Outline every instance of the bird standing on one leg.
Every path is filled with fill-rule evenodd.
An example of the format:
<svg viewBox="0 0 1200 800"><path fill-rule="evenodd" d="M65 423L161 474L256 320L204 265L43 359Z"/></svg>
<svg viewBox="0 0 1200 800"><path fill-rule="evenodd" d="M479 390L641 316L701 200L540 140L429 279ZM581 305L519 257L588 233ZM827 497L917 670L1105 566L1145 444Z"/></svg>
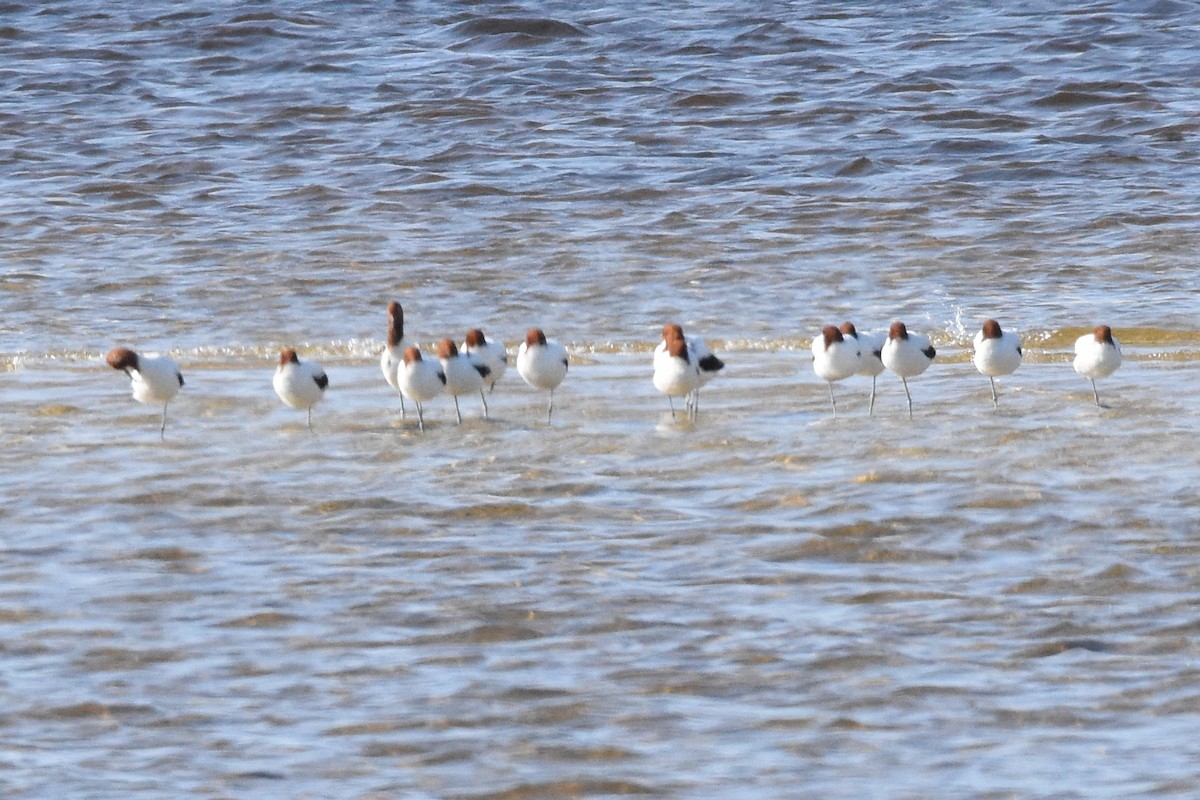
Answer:
<svg viewBox="0 0 1200 800"><path fill-rule="evenodd" d="M531 328L527 333L526 339L519 347L517 361L517 371L528 385L537 389L549 391L550 395L546 421L550 421L554 405L554 392L566 376L569 365L566 349L558 341L547 339L541 328Z"/></svg>
<svg viewBox="0 0 1200 800"><path fill-rule="evenodd" d="M881 359L882 350L886 337L880 333L859 332L851 322L847 321L840 328L843 334L854 337L859 343L861 355L860 364L856 374L872 377L872 387L869 400L868 415L872 416L876 393L877 376L883 372L885 368Z"/></svg>
<svg viewBox="0 0 1200 800"><path fill-rule="evenodd" d="M177 363L171 359L164 356L141 355L127 348L119 347L109 352L106 358L107 363L111 368L123 370L131 380L133 398L142 404L162 403L162 414L160 430L160 439L165 439L165 429L168 403L174 398L184 384L184 379Z"/></svg>
<svg viewBox="0 0 1200 800"><path fill-rule="evenodd" d="M1110 376L1121 364L1122 358L1119 340L1113 336L1111 328L1106 325L1099 325L1089 334L1079 337L1075 344L1075 357L1073 363L1074 370L1091 381L1096 407L1103 407L1100 402L1095 379Z"/></svg>
<svg viewBox="0 0 1200 800"><path fill-rule="evenodd" d="M814 372L829 384L830 398L834 416L837 417L837 409L833 387L833 383L854 375L858 370L861 362L861 348L856 338L852 336L847 338L837 326L829 325L823 328L821 336L815 338L812 343L813 363Z"/></svg>
<svg viewBox="0 0 1200 800"><path fill-rule="evenodd" d="M891 326L887 340L882 348L881 357L882 363L890 370L901 377L905 389L910 419L912 418L912 401L907 382L907 377L914 377L921 374L929 367L936 355L936 351L932 346L928 337L922 334L910 333L903 322L895 321Z"/></svg>
<svg viewBox="0 0 1200 800"><path fill-rule="evenodd" d="M312 431L312 407L323 398L329 383L326 373L318 363L311 361L300 362L295 349L288 348L281 351L279 362L273 380L273 386L278 396L289 407L306 410L308 429Z"/></svg>
<svg viewBox="0 0 1200 800"><path fill-rule="evenodd" d="M1023 355L1019 335L1002 330L998 322L988 318L974 338L974 347L973 362L978 371L989 378L994 408L998 408L998 397L995 386L994 377L1012 374L1020 365Z"/></svg>

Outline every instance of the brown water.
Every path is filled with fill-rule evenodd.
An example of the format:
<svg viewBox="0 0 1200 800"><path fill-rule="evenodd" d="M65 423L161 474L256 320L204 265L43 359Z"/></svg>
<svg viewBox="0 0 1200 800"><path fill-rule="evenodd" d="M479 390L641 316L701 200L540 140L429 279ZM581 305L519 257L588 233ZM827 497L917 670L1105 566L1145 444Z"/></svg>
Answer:
<svg viewBox="0 0 1200 800"><path fill-rule="evenodd" d="M122 3L0 5L0 421L0 783L5 797L1116 797L1197 795L1197 508L1196 125L1195 4L985 5L772 4L750 12L709 5L619 4L577 13L546 5L173 4L169 9ZM548 426L544 399L509 373L489 400L491 421L466 397L461 428L446 397L430 403L426 436L405 420L376 366L389 298L405 304L409 335L426 344L476 325L514 345L532 323L568 343L573 363ZM845 318L875 329L898 317L934 337L939 361L911 384L916 410L909 421L899 380L881 375L875 417L866 417L867 379L840 384L838 420L806 354L813 333ZM707 337L729 366L704 392L697 425L676 424L650 382L650 352L666 319ZM188 377L159 442L156 409L139 406L101 356L114 344L171 352ZM310 432L269 388L275 352L286 343L325 363L332 385ZM1025 336L1027 363L1001 385L999 410L969 360L969 340L986 315ZM1123 341L1127 363L1099 385L1104 409L1068 364L1073 338L1104 320Z"/></svg>

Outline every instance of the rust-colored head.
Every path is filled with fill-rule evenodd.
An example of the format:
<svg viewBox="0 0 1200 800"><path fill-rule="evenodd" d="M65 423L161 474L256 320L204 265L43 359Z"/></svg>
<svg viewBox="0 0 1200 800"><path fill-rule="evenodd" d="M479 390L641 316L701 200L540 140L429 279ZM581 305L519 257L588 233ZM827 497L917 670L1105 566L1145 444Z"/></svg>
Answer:
<svg viewBox="0 0 1200 800"><path fill-rule="evenodd" d="M844 334L857 338L858 334L854 324L849 321L845 321L840 328L840 331Z"/></svg>
<svg viewBox="0 0 1200 800"><path fill-rule="evenodd" d="M138 355L133 351L127 348L122 347L118 347L109 352L106 357L106 361L109 366L115 369L122 370L138 369Z"/></svg>
<svg viewBox="0 0 1200 800"><path fill-rule="evenodd" d="M1107 325L1098 325L1094 331L1094 338L1096 342L1103 343L1114 344L1111 328Z"/></svg>
<svg viewBox="0 0 1200 800"><path fill-rule="evenodd" d="M467 332L465 339L465 344L469 347L475 348L485 346L487 343L484 333L481 329L475 328Z"/></svg>
<svg viewBox="0 0 1200 800"><path fill-rule="evenodd" d="M389 347L395 347L403 339L404 333L404 321L403 310L400 304L395 301L390 301L387 306L388 320L388 328L387 341Z"/></svg>
<svg viewBox="0 0 1200 800"><path fill-rule="evenodd" d="M439 342L438 351L438 357L441 359L448 359L458 357L458 350L456 345L453 340L449 338L445 338Z"/></svg>
<svg viewBox="0 0 1200 800"><path fill-rule="evenodd" d="M982 332L984 339L998 339L1002 338L1002 332L1001 327L998 322L992 319L988 319L983 323Z"/></svg>
<svg viewBox="0 0 1200 800"><path fill-rule="evenodd" d="M676 323L666 323L663 327L663 340L669 342L674 339L683 339L684 335L682 327Z"/></svg>
<svg viewBox="0 0 1200 800"><path fill-rule="evenodd" d="M904 340L908 338L908 333L905 324L900 321L894 321L890 327L889 332L889 339L897 339Z"/></svg>
<svg viewBox="0 0 1200 800"><path fill-rule="evenodd" d="M422 361L422 356L418 347L414 346L408 346L403 352L403 363L407 365L411 363Z"/></svg>
<svg viewBox="0 0 1200 800"><path fill-rule="evenodd" d="M666 346L668 354L672 357L677 357L687 361L689 360L688 350L686 340L682 337L667 339Z"/></svg>
<svg viewBox="0 0 1200 800"><path fill-rule="evenodd" d="M530 328L527 333L526 340L526 345L529 347L546 345L547 339L541 328Z"/></svg>
<svg viewBox="0 0 1200 800"><path fill-rule="evenodd" d="M822 332L824 340L824 346L826 350L835 343L844 341L843 333L835 326L829 325L824 327Z"/></svg>
<svg viewBox="0 0 1200 800"><path fill-rule="evenodd" d="M299 364L298 356L295 350L290 348L288 348L281 351L279 361L280 367L285 366L290 363L293 364Z"/></svg>

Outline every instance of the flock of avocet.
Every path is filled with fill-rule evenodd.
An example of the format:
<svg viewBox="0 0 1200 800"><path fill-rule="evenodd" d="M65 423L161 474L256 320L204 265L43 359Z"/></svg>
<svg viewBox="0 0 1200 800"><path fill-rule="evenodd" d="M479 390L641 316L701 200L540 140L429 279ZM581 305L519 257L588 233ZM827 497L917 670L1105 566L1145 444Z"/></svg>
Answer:
<svg viewBox="0 0 1200 800"><path fill-rule="evenodd" d="M396 301L389 302L387 343L379 359L384 377L400 398L402 416L407 416L405 398L415 405L420 430L424 432L423 404L444 392L452 395L459 424L462 420L458 396L479 393L485 419L488 413L487 394L508 368L508 353L504 345L487 339L479 328L469 331L461 348L449 337L439 342L437 363L425 359L417 345L405 339L403 309ZM911 419L913 406L907 379L923 374L937 355L927 335L909 332L903 322L893 322L887 334L859 332L852 323L826 326L811 344L815 374L829 383L833 414L838 415L833 383L857 374L872 377L868 414L873 414L876 377L887 368L902 379ZM674 398L684 398L689 419L695 420L699 408L699 390L725 366L700 338L685 335L679 324L667 323L654 354L653 385L667 396L674 419ZM165 435L167 406L185 383L177 362L163 356L142 355L120 346L107 355L107 364L131 377L133 398L142 403L163 405L160 437ZM549 392L548 421L552 418L554 391L566 377L569 361L565 348L538 328L530 328L517 353L517 372L529 386ZM307 412L308 427L312 429L312 409L323 397L330 383L323 367L312 361L301 361L293 348L282 350L273 380L274 391L287 406ZM1014 373L1023 359L1020 338L989 318L974 339L973 365L990 380L993 403L999 407L994 378ZM1074 370L1091 381L1096 405L1101 404L1094 380L1111 375L1121 364L1120 343L1105 324L1075 341Z"/></svg>

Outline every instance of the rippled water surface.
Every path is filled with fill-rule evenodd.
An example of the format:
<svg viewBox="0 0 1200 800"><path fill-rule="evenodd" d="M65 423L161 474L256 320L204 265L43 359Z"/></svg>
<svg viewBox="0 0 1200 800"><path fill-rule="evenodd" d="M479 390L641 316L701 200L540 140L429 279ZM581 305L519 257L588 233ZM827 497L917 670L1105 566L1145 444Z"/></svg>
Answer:
<svg viewBox="0 0 1200 800"><path fill-rule="evenodd" d="M1198 5L1190 2L1047 4L926 3L613 4L581 11L557 4L116 3L0 3L0 647L0 783L5 797L690 797L1194 797L1200 794L1197 475L1200 325L1196 324ZM424 436L378 373L388 299L404 304L408 335L425 346L478 325L513 348L532 324L567 343L573 364L547 423L545 397L506 374L481 419L478 398L429 402ZM913 420L896 377L881 375L874 417L867 417L868 378L839 383L837 419L806 352L820 326L850 318L867 330L900 318L934 338L938 361L912 382ZM668 319L708 339L728 366L703 392L697 424L675 421L650 382L650 352ZM157 408L137 405L102 355L115 344L172 354L188 379L159 441ZM272 364L284 344L324 363L332 384L310 431L270 391ZM999 408L970 362L970 338L989 315L1024 335L1026 364L1000 383ZM1073 340L1100 321L1112 325L1126 353L1121 371L1098 382L1103 408L1069 365Z"/></svg>

